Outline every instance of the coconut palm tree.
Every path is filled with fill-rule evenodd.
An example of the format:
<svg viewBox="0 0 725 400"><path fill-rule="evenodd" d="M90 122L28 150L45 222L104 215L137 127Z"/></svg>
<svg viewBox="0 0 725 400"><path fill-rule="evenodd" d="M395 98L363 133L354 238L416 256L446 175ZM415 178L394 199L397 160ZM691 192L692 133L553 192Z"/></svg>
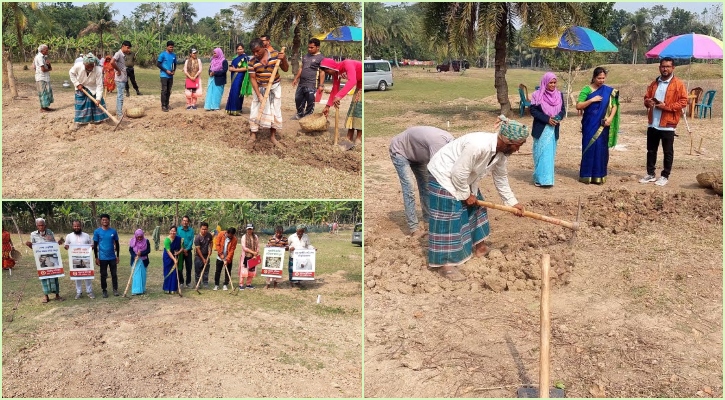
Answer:
<svg viewBox="0 0 725 400"><path fill-rule="evenodd" d="M106 33L112 32L118 27L117 23L113 20L113 16L118 12L112 9L113 3L95 2L87 5L89 19L88 24L79 34L79 36L83 36L92 33L98 34L100 45L100 49L102 56L104 53L103 34Z"/></svg>
<svg viewBox="0 0 725 400"><path fill-rule="evenodd" d="M648 21L648 15L640 10L632 15L627 24L621 29L622 39L622 43L628 45L632 48L633 54L632 64L636 64L638 57L638 50L643 48L647 44L652 32L653 28L652 24Z"/></svg>
<svg viewBox="0 0 725 400"><path fill-rule="evenodd" d="M179 33L185 30L190 30L193 25L193 20L197 15L195 8L188 2L173 3L174 13L171 20L171 23L175 32Z"/></svg>
<svg viewBox="0 0 725 400"><path fill-rule="evenodd" d="M495 85L497 92L497 99L501 107L500 113L511 116L511 107L508 97L508 85L505 77L507 69L506 61L509 38L516 28L516 23L522 23L545 34L554 34L561 25L573 25L581 23L585 17L580 3L571 2L563 3L529 2L474 2L468 3L455 2L451 3L424 3L425 15L425 25L434 45L443 41L451 52L461 55L475 55L479 41L488 32L494 36L495 60Z"/></svg>
<svg viewBox="0 0 725 400"><path fill-rule="evenodd" d="M343 25L355 25L360 21L361 15L360 2L331 3L323 2L311 2L267 3L253 2L248 4L246 11L249 19L257 21L253 30L258 34L269 34L274 38L281 38L292 32L292 45L289 58L293 74L297 73L299 66L298 62L303 35L308 36L324 32Z"/></svg>
<svg viewBox="0 0 725 400"><path fill-rule="evenodd" d="M364 7L364 36L365 46L378 46L388 41L389 39L389 32L388 27L390 26L389 19L390 16L387 9L383 3L365 3ZM369 51L372 49L367 49L365 50Z"/></svg>

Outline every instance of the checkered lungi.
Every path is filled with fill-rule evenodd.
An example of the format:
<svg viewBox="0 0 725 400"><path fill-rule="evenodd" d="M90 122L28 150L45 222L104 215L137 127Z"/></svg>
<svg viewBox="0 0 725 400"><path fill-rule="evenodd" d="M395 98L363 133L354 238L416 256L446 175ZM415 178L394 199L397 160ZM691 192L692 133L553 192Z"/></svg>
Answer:
<svg viewBox="0 0 725 400"><path fill-rule="evenodd" d="M487 238L490 231L487 215L487 208L475 206L466 206L464 202L456 199L431 176L428 185L428 192L430 212L428 262L429 267L455 266L465 263L472 256L474 246ZM480 200L484 200L479 190L476 197Z"/></svg>
<svg viewBox="0 0 725 400"><path fill-rule="evenodd" d="M43 293L46 295L53 293L59 294L59 282L58 278L50 278L48 279L41 279L41 284L43 289Z"/></svg>
<svg viewBox="0 0 725 400"><path fill-rule="evenodd" d="M97 107L93 101L85 95L82 91L76 90L75 93L75 115L74 122L84 124L86 123L99 122L103 121L109 118L107 114L99 107ZM106 104L104 99L101 99L100 104L105 108Z"/></svg>
<svg viewBox="0 0 725 400"><path fill-rule="evenodd" d="M351 129L362 130L362 115L363 117L361 89L356 89L348 111L345 125L346 129Z"/></svg>
<svg viewBox="0 0 725 400"><path fill-rule="evenodd" d="M36 88L38 92L39 100L41 108L49 108L54 101L53 91L51 87L50 82L44 81L36 81Z"/></svg>

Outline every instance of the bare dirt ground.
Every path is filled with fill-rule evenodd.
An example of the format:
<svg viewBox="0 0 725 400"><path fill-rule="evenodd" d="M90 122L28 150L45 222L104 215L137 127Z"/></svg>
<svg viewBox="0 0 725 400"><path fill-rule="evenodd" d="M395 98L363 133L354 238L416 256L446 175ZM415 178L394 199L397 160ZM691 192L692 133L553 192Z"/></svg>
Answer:
<svg viewBox="0 0 725 400"><path fill-rule="evenodd" d="M230 87L226 85L220 111L203 111L204 98L200 99L198 111L187 111L185 97L178 82L171 96L169 113L160 112L159 94L126 97L123 108L144 107L147 115L139 119L125 118L115 133L112 122L88 126L73 132L74 98L73 89L64 89L58 80L53 81L55 100L52 106L56 111L44 114L38 112L38 101L34 87L20 83L19 92L28 98L12 101L8 93L3 93L2 122L3 198L133 198L137 199L180 198L362 198L362 156L360 146L344 152L332 144L334 129L334 108L331 112L330 127L327 132L307 134L301 132L297 121L291 120L294 115L294 90L289 80L283 80L283 129L278 133L285 147L281 149L270 144L268 130L261 130L256 144L248 146L250 97L244 100L245 116L233 117L223 112ZM340 137L345 138L344 120L351 95L340 107ZM106 99L108 111L115 115L116 94L112 92ZM323 107L318 104L315 111L320 112Z"/></svg>
<svg viewBox="0 0 725 400"><path fill-rule="evenodd" d="M40 287L33 267L20 264L10 278L3 270L3 366L2 397L67 398L190 397L280 397L284 398L323 397L360 397L362 389L361 300L360 281L349 280L344 270L323 274L314 282L306 282L303 289L289 289L284 282L278 290L264 289L263 278L255 277L256 289L243 291L235 296L226 291L184 289L182 297L164 294L161 289L161 265L150 265L146 296L101 298L98 278L93 285L98 298L73 300L75 288L66 277L61 279L61 293L66 301L40 305ZM361 248L349 245L349 234L337 238L351 250L340 263L361 263ZM122 291L130 273L128 264L118 270ZM236 281L237 265L232 272ZM213 286L213 268L209 278ZM319 294L322 302L316 303Z"/></svg>
<svg viewBox="0 0 725 400"><path fill-rule="evenodd" d="M565 228L495 210L488 210L492 233L487 241L494 249L486 258L469 260L461 269L468 280L454 283L426 270L427 237L419 242L408 239L398 179L388 155L389 137L366 139L365 148L365 241L365 397L515 397L518 386L539 381L539 314L541 254L552 256L552 293L551 381L565 384L568 397L723 397L722 309L722 198L698 185L694 176L703 171L722 171L722 116L718 110L712 119L689 121L695 136L695 150L703 136L702 155L689 155L690 140L682 120L675 145L675 162L668 186L641 185L637 180L645 173L646 117L639 102L623 104L619 146L610 152L609 180L602 186L577 183L581 152L580 119L572 114L563 122L556 160L557 178L554 188L536 188L531 180L533 166L530 141L509 159L509 181L520 202L529 210L571 221L576 218L578 197L582 203L581 228L573 244L569 244L572 233ZM433 116L422 114L406 116L411 124L465 124L460 115ZM488 176L481 181L482 194L490 201L501 202ZM495 113L480 113L480 130L492 130ZM662 154L660 148L657 173L662 169ZM452 130L454 137L469 132Z"/></svg>

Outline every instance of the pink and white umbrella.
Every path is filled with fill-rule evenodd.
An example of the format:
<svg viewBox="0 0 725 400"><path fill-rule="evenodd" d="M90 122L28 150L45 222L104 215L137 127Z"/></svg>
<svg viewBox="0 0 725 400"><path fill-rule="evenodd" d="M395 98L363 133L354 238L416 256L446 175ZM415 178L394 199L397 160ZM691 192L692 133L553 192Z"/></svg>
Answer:
<svg viewBox="0 0 725 400"><path fill-rule="evenodd" d="M647 58L660 58L664 57L681 58L712 59L723 59L723 41L710 36L692 33L672 37L665 40L654 47L645 54Z"/></svg>

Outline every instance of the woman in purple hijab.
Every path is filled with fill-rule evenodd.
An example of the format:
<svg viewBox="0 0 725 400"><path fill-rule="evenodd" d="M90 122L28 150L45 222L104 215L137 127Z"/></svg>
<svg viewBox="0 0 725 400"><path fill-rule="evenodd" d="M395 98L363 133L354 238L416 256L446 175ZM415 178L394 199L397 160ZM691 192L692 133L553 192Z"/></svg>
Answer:
<svg viewBox="0 0 725 400"><path fill-rule="evenodd" d="M140 229L137 229L130 241L129 248L131 259L130 263L131 263L132 268L137 256L139 257L133 276L132 287L132 295L145 294L147 270L149 263L148 255L150 254L151 249L149 241L144 236L144 231Z"/></svg>
<svg viewBox="0 0 725 400"><path fill-rule="evenodd" d="M556 149L559 136L559 124L566 114L563 94L556 88L557 82L556 74L548 71L542 78L538 89L532 95L530 110L533 120L532 130L534 169L533 178L535 186L542 186L549 187L554 185L555 174L554 170Z"/></svg>

